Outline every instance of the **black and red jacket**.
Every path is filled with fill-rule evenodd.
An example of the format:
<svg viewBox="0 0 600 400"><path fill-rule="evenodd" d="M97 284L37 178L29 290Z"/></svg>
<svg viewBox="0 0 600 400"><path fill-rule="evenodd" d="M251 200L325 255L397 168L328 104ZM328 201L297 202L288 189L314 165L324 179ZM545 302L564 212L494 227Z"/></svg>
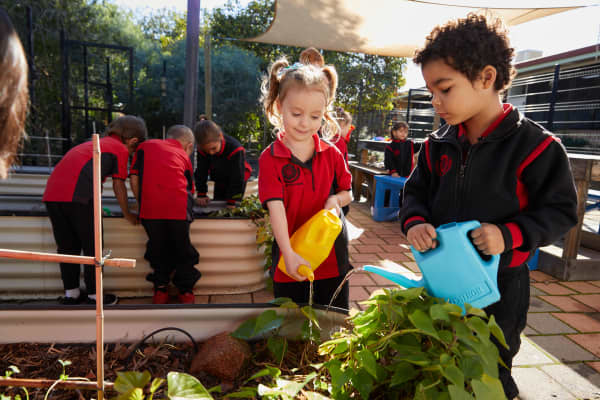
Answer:
<svg viewBox="0 0 600 400"><path fill-rule="evenodd" d="M417 167L404 186L404 199L401 212L401 224L405 233L414 225L427 222L436 227L445 223L472 220L496 224L502 230L506 250L501 254L500 268L519 266L526 262L537 248L551 243L558 239L577 223L577 199L573 178L566 152L559 140L541 126L523 116L508 104L504 104L505 111L484 133L477 143L465 147L463 138L464 130L461 126L444 126L430 135L419 155Z"/></svg>
<svg viewBox="0 0 600 400"><path fill-rule="evenodd" d="M411 173L414 167L414 154L418 152L421 144L417 144L410 140L399 140L395 139L385 147L384 158L384 165L386 169L390 171L390 175L395 172L404 177L408 177Z"/></svg>
<svg viewBox="0 0 600 400"><path fill-rule="evenodd" d="M346 134L343 136L339 134L335 135L333 139L331 140L335 146L339 149L342 154L347 165L349 165L348 152L348 145L350 140L351 134L354 131L355 127L354 125L351 125Z"/></svg>
<svg viewBox="0 0 600 400"><path fill-rule="evenodd" d="M214 199L217 200L225 200L231 204L235 204L236 199L239 201L245 186L245 182L249 179L252 169L246 161L245 149L238 140L228 135L223 134L220 152L214 155L210 155L198 150L197 165L195 176L196 187L199 197L206 197L208 189L207 185L208 177L215 182L215 185L222 184L227 186L226 195L226 199Z"/></svg>

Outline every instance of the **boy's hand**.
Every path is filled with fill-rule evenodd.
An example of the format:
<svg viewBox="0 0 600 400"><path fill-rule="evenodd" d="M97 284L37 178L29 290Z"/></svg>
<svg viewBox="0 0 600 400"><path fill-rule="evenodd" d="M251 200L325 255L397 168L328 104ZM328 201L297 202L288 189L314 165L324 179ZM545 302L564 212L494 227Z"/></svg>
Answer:
<svg viewBox="0 0 600 400"><path fill-rule="evenodd" d="M502 233L499 227L494 224L484 223L480 227L472 231L471 237L474 244L484 255L496 255L502 253L505 249L505 245Z"/></svg>
<svg viewBox="0 0 600 400"><path fill-rule="evenodd" d="M208 197L199 197L196 199L196 203L200 206L204 207L208 205L210 201L210 198Z"/></svg>
<svg viewBox="0 0 600 400"><path fill-rule="evenodd" d="M399 177L400 175L396 172L394 172L390 175L393 177Z"/></svg>
<svg viewBox="0 0 600 400"><path fill-rule="evenodd" d="M417 251L422 252L432 249L437 247L437 241L435 240L437 236L435 229L432 224L427 223L416 225L410 228L407 233L407 239L410 245L412 245Z"/></svg>
<svg viewBox="0 0 600 400"><path fill-rule="evenodd" d="M303 281L307 279L306 277L298 273L298 269L301 265L305 265L310 267L310 263L302 257L292 250L288 253L283 253L284 260L285 262L285 266L287 274L297 281Z"/></svg>

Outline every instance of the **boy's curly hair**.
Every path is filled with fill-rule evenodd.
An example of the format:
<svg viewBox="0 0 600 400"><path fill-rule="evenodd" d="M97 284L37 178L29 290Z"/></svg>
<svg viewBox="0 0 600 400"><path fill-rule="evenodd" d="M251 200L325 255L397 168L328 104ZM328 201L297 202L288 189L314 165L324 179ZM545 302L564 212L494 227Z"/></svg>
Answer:
<svg viewBox="0 0 600 400"><path fill-rule="evenodd" d="M494 87L497 91L503 91L509 86L516 73L512 63L515 49L510 46L507 30L500 18L475 13L469 13L466 18L450 21L444 25L435 27L427 37L424 48L416 50L413 60L416 64L423 66L429 62L441 59L454 69L462 73L472 82L478 78L479 74L486 65L491 65L496 69L497 75Z"/></svg>

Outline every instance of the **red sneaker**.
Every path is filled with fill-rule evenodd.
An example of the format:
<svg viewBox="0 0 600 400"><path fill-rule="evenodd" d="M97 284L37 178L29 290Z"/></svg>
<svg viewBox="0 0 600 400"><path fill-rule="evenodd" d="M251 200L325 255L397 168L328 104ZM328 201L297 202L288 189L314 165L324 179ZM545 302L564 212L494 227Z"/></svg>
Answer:
<svg viewBox="0 0 600 400"><path fill-rule="evenodd" d="M169 295L167 291L159 290L154 290L153 300L153 304L167 304L169 300Z"/></svg>
<svg viewBox="0 0 600 400"><path fill-rule="evenodd" d="M187 293L180 294L178 295L178 299L180 303L185 304L195 304L195 295L191 292L185 292Z"/></svg>

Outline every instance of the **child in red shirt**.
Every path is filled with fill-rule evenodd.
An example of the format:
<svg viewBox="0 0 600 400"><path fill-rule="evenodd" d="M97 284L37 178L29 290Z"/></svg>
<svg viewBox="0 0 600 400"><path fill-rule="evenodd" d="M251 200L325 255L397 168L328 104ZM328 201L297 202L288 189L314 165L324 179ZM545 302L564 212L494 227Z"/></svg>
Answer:
<svg viewBox="0 0 600 400"><path fill-rule="evenodd" d="M179 303L193 304L195 299L193 292L193 287L202 274L193 266L199 262L199 255L190 240L190 225L193 219L193 196L194 190L192 165L189 156L193 153L194 143L194 135L188 127L181 125L176 125L168 129L166 140L155 139L144 142L137 150L134 156L130 173L132 189L138 201L141 221L149 237L145 257L155 271L146 278L154 283L153 304L166 304L169 299L167 288L173 272L173 283L179 290Z"/></svg>
<svg viewBox="0 0 600 400"><path fill-rule="evenodd" d="M277 139L262 152L259 161L259 197L264 206L268 209L275 239L271 271L273 275L274 297L289 297L297 303L307 303L309 299L309 285L304 276L298 274L298 266L311 265L293 250L290 243L290 236L305 222L321 209L335 209L339 214L340 208L350 203L351 174L339 149L318 137L319 128L324 137L333 136L339 128L327 110L334 100L338 77L333 67L325 64L321 55L315 48L309 48L301 54L299 63L290 65L285 58L277 60L270 68L269 75L264 82L262 102L267 116L278 130ZM347 230L344 222L344 227L328 257L315 271L314 292L314 303L328 304L349 269ZM349 301L348 283L332 305L347 309ZM281 256L284 260L289 277L276 267ZM320 125L325 118L325 126Z"/></svg>
<svg viewBox="0 0 600 400"><path fill-rule="evenodd" d="M83 251L85 256L94 256L93 178L92 163L93 151L92 142L88 141L77 146L68 151L56 166L48 179L42 200L45 204L52 224L54 236L58 247L57 253L79 255ZM129 211L126 186L128 157L134 151L138 144L144 141L147 135L146 125L142 119L134 116L122 116L110 123L104 137L100 139L101 155L101 175L103 182L108 176L112 176L113 190L126 220L135 225L138 217ZM83 302L95 303L95 273L94 266L88 265L84 266L84 280L87 292L86 298L79 288L80 265L76 264L60 263L61 275L66 296L58 299L62 304L71 305ZM117 302L116 295L105 293L104 304L113 304Z"/></svg>

